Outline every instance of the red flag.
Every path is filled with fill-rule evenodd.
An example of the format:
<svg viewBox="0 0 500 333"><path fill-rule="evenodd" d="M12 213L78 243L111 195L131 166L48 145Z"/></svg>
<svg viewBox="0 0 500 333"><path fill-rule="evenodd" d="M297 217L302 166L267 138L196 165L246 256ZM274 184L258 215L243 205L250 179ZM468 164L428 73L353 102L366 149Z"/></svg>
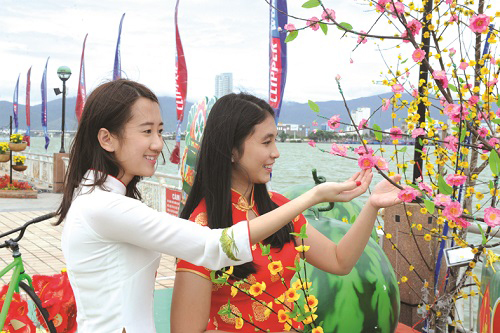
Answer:
<svg viewBox="0 0 500 333"><path fill-rule="evenodd" d="M30 82L31 66L27 74L26 95L26 120L27 128L26 133L24 137L24 139L27 143L28 146L30 146Z"/></svg>
<svg viewBox="0 0 500 333"><path fill-rule="evenodd" d="M176 140L176 144L170 157L170 161L175 164L179 164L180 160L180 128L183 120L185 103L187 92L187 69L179 32L178 25L178 10L179 0L177 0L175 10L176 43L176 101L177 119Z"/></svg>
<svg viewBox="0 0 500 333"><path fill-rule="evenodd" d="M86 96L85 72L84 61L84 54L86 41L88 34L87 34L84 39L82 52L81 59L80 72L78 88L78 92L76 102L75 111L78 122L80 121L82 113L84 108Z"/></svg>

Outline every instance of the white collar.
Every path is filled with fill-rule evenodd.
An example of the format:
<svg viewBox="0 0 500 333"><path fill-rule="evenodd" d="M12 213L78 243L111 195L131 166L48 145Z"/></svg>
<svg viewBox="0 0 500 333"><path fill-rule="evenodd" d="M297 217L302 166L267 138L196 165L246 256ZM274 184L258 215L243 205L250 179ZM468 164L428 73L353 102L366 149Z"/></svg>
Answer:
<svg viewBox="0 0 500 333"><path fill-rule="evenodd" d="M119 194L124 195L126 194L126 187L124 183L118 179L110 175L107 175L106 179L103 185L103 190L110 192ZM102 174L102 172L93 169L89 169L85 174L81 182L81 190L82 194L89 192L92 188L95 183L96 176Z"/></svg>

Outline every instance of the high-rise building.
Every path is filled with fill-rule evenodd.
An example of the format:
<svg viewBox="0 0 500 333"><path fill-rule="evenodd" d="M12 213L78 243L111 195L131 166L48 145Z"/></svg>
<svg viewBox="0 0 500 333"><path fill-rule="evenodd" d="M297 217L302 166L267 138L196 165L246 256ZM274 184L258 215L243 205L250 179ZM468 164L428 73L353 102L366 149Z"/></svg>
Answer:
<svg viewBox="0 0 500 333"><path fill-rule="evenodd" d="M371 126L370 125L370 121L367 119L369 119L370 115L371 109L367 107L362 107L352 111L352 114L351 114L355 124L359 127L360 121L364 119L368 120L367 127ZM360 134L365 135L369 134L370 131L366 129L361 130L360 128ZM354 127L351 125L347 127L346 131L355 131ZM348 121L350 122L350 118Z"/></svg>
<svg viewBox="0 0 500 333"><path fill-rule="evenodd" d="M232 73L221 73L221 74L215 76L215 96L218 98L231 93L233 92L233 80Z"/></svg>

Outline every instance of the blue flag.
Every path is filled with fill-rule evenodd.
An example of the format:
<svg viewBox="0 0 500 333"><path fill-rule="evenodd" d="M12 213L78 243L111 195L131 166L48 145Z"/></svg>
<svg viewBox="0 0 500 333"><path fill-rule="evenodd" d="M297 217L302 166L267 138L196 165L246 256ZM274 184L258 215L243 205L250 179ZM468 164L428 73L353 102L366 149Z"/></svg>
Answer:
<svg viewBox="0 0 500 333"><path fill-rule="evenodd" d="M15 133L19 132L18 131L18 97L19 79L19 75L17 81L16 86L14 91L13 100L13 113L15 129Z"/></svg>
<svg viewBox="0 0 500 333"><path fill-rule="evenodd" d="M120 21L119 30L116 48L115 54L114 65L113 76L113 80L116 80L121 78L121 67L120 46L120 42L122 26L123 21L125 14L124 12Z"/></svg>
<svg viewBox="0 0 500 333"><path fill-rule="evenodd" d="M47 72L47 67L50 56L47 60L43 74L41 84L41 95L42 99L41 110L41 119L42 127L44 132L45 140L45 145L44 147L46 151L48 147L50 142L50 140L48 135L47 124L47 80L46 76Z"/></svg>

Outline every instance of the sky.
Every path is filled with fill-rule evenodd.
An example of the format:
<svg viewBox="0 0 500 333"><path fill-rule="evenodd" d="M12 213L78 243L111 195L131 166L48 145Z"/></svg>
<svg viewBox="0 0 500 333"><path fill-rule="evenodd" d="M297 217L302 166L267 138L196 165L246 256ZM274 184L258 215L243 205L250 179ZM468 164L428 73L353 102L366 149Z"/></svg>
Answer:
<svg viewBox="0 0 500 333"><path fill-rule="evenodd" d="M48 100L56 99L53 88L63 86L56 73L58 67L64 65L70 67L73 73L67 84L69 97L76 96L83 39L88 32L85 54L85 69L87 93L112 77L113 64L120 17L125 13L121 38L121 61L124 76L147 85L159 96L175 96L175 35L174 18L175 0L0 0L0 100L11 101L18 75L20 75L19 98L21 104L25 104L26 74L31 65L31 104L40 103L40 84L45 64L48 57ZM188 100L194 102L214 94L215 75L225 72L233 72L234 91L245 91L267 99L269 64L269 5L263 0L181 0L179 7L179 27L188 69ZM297 39L288 44L288 73L284 99L298 102L336 100L341 99L334 78L339 73L342 77L342 86L348 100L388 92L388 88L372 83L381 79L380 72L385 67L374 39L354 50L357 38L348 36L343 38L340 30L331 26L328 35L308 29L300 32ZM351 23L355 30L367 30L378 15L361 0L328 0L324 3L336 11L337 21ZM288 0L288 13L301 17L321 16L321 8L309 9L300 8L304 0ZM383 42L385 57L399 53L393 42ZM376 33L393 33L384 22ZM298 27L303 27L305 22L289 19Z"/></svg>

